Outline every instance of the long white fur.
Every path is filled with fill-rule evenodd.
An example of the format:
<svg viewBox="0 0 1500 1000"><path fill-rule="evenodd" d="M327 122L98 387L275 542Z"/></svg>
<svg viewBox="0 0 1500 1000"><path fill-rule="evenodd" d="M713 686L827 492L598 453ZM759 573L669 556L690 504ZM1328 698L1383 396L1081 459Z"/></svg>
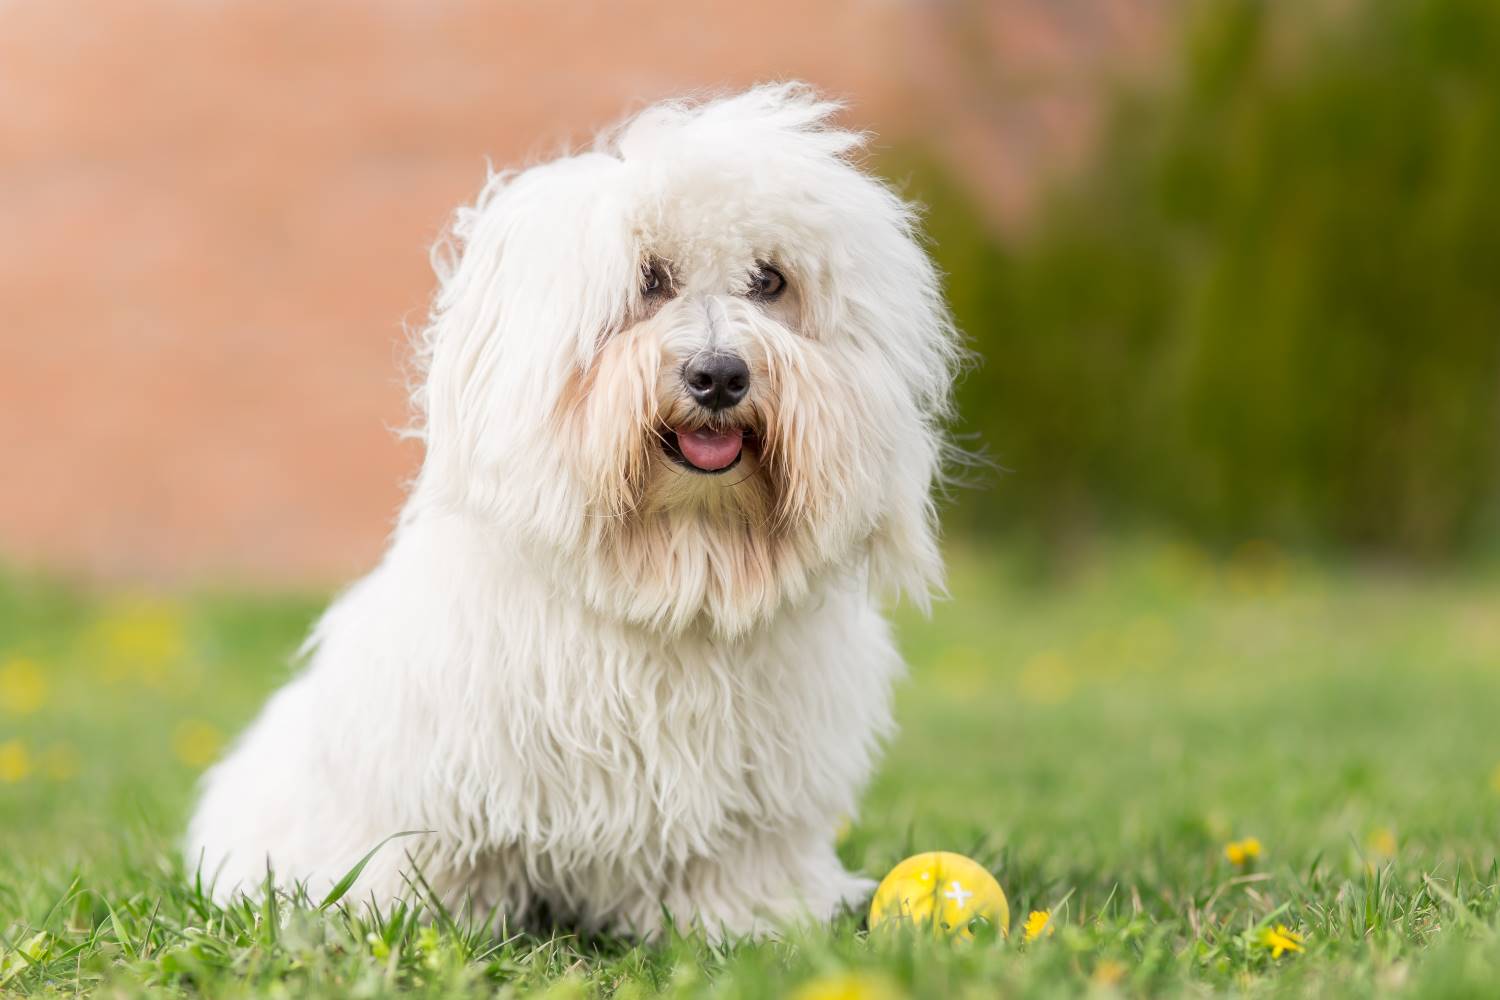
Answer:
<svg viewBox="0 0 1500 1000"><path fill-rule="evenodd" d="M658 104L600 138L589 152L492 178L434 255L442 287L418 344L419 378L412 394L427 455L382 563L335 601L307 643L308 662L206 778L185 851L222 899L274 878L324 890L379 841L396 831L429 831L385 846L361 875L352 897L386 902L408 894L413 868L451 905L471 904L521 922L543 913L591 929L650 935L668 913L718 936L759 932L804 914L823 919L869 890L835 858L835 828L852 814L890 720L890 685L903 669L879 604L900 591L923 603L941 575L932 500L957 341L907 205L853 162L863 138L831 124L837 106L789 83L700 104ZM682 362L705 349L737 351L751 365L751 396L733 413L759 440L731 473L705 477L676 466L659 447L662 430L701 418L679 383ZM757 261L775 261L790 283L783 303L753 302L745 293ZM640 291L641 267L652 259L671 269L675 295L655 311Z"/></svg>

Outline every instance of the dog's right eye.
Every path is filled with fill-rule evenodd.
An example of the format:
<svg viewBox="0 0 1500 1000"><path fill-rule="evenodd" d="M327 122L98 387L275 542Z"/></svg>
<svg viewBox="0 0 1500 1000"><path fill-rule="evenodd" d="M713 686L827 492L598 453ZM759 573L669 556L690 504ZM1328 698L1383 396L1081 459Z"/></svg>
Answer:
<svg viewBox="0 0 1500 1000"><path fill-rule="evenodd" d="M671 287L670 276L663 265L657 261L653 260L645 263L642 267L640 288L642 295L649 298L670 295Z"/></svg>

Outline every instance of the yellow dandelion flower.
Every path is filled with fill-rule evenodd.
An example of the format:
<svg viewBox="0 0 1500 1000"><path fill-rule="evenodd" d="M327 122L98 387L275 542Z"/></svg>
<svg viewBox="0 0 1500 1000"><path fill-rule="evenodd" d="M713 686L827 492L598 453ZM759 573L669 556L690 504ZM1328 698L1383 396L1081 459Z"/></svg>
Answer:
<svg viewBox="0 0 1500 1000"><path fill-rule="evenodd" d="M1243 865L1261 856L1263 850L1261 842L1254 836L1226 844L1224 851L1225 858L1234 865Z"/></svg>
<svg viewBox="0 0 1500 1000"><path fill-rule="evenodd" d="M163 687L169 678L169 669L186 654L187 642L185 617L180 607L169 602L151 599L126 600L113 608L93 626L91 637L105 675L110 680L133 680L150 687Z"/></svg>
<svg viewBox="0 0 1500 1000"><path fill-rule="evenodd" d="M1271 950L1273 959L1278 959L1286 952L1303 952L1303 935L1292 931L1283 924L1278 924L1273 928L1266 928L1261 931L1259 941L1262 946Z"/></svg>
<svg viewBox="0 0 1500 1000"><path fill-rule="evenodd" d="M0 744L0 783L11 784L18 783L24 780L30 775L32 768L31 757L25 745L18 739L13 739Z"/></svg>
<svg viewBox="0 0 1500 1000"><path fill-rule="evenodd" d="M1381 827L1373 830L1366 839L1366 848L1369 855L1379 858L1391 858L1396 855L1398 848L1398 839L1390 828Z"/></svg>
<svg viewBox="0 0 1500 1000"><path fill-rule="evenodd" d="M1029 942L1035 940L1045 934L1050 934L1052 930L1050 911L1038 910L1031 911L1024 925L1024 939Z"/></svg>
<svg viewBox="0 0 1500 1000"><path fill-rule="evenodd" d="M808 982L791 994L792 1000L895 1000L901 995L888 981L872 975L855 973L837 973L820 977Z"/></svg>
<svg viewBox="0 0 1500 1000"><path fill-rule="evenodd" d="M14 658L0 668L0 708L12 714L21 715L31 714L41 708L45 703L47 695L47 682L40 667L30 659Z"/></svg>
<svg viewBox="0 0 1500 1000"><path fill-rule="evenodd" d="M1111 959L1104 959L1096 965L1090 980L1097 985L1104 986L1113 986L1121 982L1128 971L1127 966L1121 962Z"/></svg>
<svg viewBox="0 0 1500 1000"><path fill-rule="evenodd" d="M206 767L216 759L223 742L221 734L217 728L208 723L200 721L188 721L180 724L174 734L172 745L175 754L184 763L191 767L198 768Z"/></svg>

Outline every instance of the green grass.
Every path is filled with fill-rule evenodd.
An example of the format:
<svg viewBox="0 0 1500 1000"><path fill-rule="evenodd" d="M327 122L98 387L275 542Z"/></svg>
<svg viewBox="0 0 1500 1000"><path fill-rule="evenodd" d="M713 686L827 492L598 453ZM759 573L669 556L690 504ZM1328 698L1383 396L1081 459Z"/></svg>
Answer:
<svg viewBox="0 0 1500 1000"><path fill-rule="evenodd" d="M928 622L903 613L902 635L914 672L898 697L902 729L841 848L845 861L877 876L915 850L956 849L990 866L1011 898L1011 938L960 944L866 933L859 914L770 943L715 948L689 937L640 948L621 941L495 934L462 916L328 906L277 897L220 911L193 890L174 852L198 769L276 684L319 603L315 598L93 594L12 576L0 585L0 993L375 996L406 990L436 996L508 994L777 997L811 984L822 997L1227 993L1493 995L1500 973L1500 579L1481 571L1429 576L1301 562L1256 546L1219 561L1179 546L1138 544L1112 547L1061 580L1038 578L1011 552L955 552L951 597ZM1273 957L1260 935L1278 923L1303 936L1305 951ZM1226 842L1255 835L1265 851L1245 868L1225 860ZM1026 943L1019 929L1031 909L1052 909L1054 933Z"/></svg>

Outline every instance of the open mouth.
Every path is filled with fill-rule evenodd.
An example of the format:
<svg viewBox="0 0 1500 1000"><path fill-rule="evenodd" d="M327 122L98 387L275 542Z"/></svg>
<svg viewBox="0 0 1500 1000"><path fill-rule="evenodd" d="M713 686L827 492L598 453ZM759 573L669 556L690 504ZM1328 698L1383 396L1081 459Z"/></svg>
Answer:
<svg viewBox="0 0 1500 1000"><path fill-rule="evenodd" d="M730 471L740 462L746 442L746 431L742 428L719 429L678 427L667 430L663 437L665 453L680 465L695 472L712 475Z"/></svg>

